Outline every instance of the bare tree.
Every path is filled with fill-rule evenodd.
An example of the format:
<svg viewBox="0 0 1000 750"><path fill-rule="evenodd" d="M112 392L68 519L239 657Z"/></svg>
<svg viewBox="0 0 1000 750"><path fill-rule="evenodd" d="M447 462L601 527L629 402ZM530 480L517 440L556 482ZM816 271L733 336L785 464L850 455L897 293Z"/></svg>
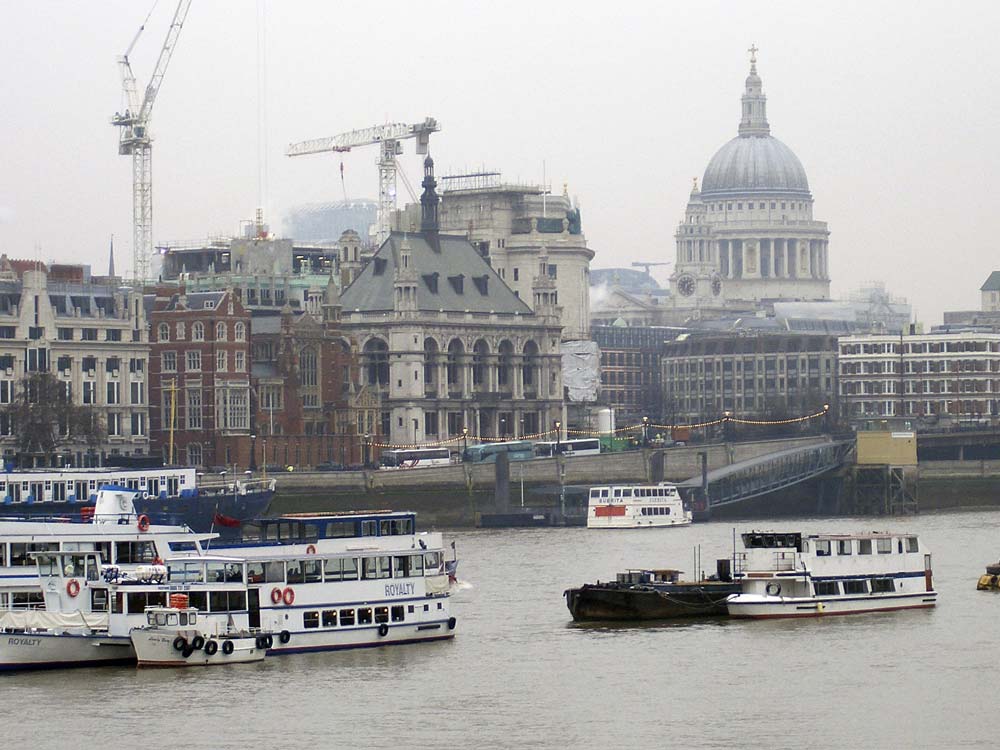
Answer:
<svg viewBox="0 0 1000 750"><path fill-rule="evenodd" d="M75 404L66 383L61 382L50 373L29 373L19 382L12 402L1 409L0 414L9 424L11 433L15 435L18 453L23 456L49 457L63 450L82 445L93 448L100 444L104 437L102 421L94 407Z"/></svg>

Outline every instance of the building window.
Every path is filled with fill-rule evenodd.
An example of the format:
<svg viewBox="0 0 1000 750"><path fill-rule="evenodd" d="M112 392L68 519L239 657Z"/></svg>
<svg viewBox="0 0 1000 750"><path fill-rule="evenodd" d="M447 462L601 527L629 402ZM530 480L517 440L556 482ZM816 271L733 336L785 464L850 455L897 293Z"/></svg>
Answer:
<svg viewBox="0 0 1000 750"><path fill-rule="evenodd" d="M198 430L202 429L202 398L200 389L186 389L187 428L193 430Z"/></svg>
<svg viewBox="0 0 1000 750"><path fill-rule="evenodd" d="M96 381L84 381L82 395L84 405L91 405L96 403Z"/></svg>
<svg viewBox="0 0 1000 750"><path fill-rule="evenodd" d="M244 372L246 369L246 352L241 350L235 352L234 359L234 370L237 372Z"/></svg>
<svg viewBox="0 0 1000 750"><path fill-rule="evenodd" d="M438 435L438 412L427 411L425 414L425 420L424 431L425 435Z"/></svg>
<svg viewBox="0 0 1000 750"><path fill-rule="evenodd" d="M97 328L82 328L81 331L81 341L97 341Z"/></svg>
<svg viewBox="0 0 1000 750"><path fill-rule="evenodd" d="M513 280L518 282L519 278L519 269L514 267L513 272Z"/></svg>
<svg viewBox="0 0 1000 750"><path fill-rule="evenodd" d="M557 279L557 266L554 264L549 264L547 267L547 274L549 278L553 279Z"/></svg>
<svg viewBox="0 0 1000 750"><path fill-rule="evenodd" d="M130 401L132 405L143 405L145 398L145 383L141 382L132 382L130 385Z"/></svg>
<svg viewBox="0 0 1000 750"><path fill-rule="evenodd" d="M304 348L300 354L300 373L302 385L306 387L313 387L317 385L317 358L315 349L311 348Z"/></svg>
<svg viewBox="0 0 1000 750"><path fill-rule="evenodd" d="M115 412L106 414L107 434L110 436L121 436L121 415Z"/></svg>
<svg viewBox="0 0 1000 750"><path fill-rule="evenodd" d="M169 326L165 323L161 323L158 327L158 341L169 341Z"/></svg>
<svg viewBox="0 0 1000 750"><path fill-rule="evenodd" d="M202 446L199 444L189 444L187 447L187 464L190 466L201 466L203 462L203 457Z"/></svg>
<svg viewBox="0 0 1000 750"><path fill-rule="evenodd" d="M145 415L142 413L131 413L131 434L136 437L145 436Z"/></svg>
<svg viewBox="0 0 1000 750"><path fill-rule="evenodd" d="M225 341L227 338L226 326L225 323L220 321L216 326L216 337L215 337L217 341Z"/></svg>
<svg viewBox="0 0 1000 750"><path fill-rule="evenodd" d="M176 372L177 368L177 357L176 352L171 351L169 352L163 352L161 356L161 368L163 372Z"/></svg>
<svg viewBox="0 0 1000 750"><path fill-rule="evenodd" d="M196 322L192 324L191 341L204 341L204 324L200 322Z"/></svg>
<svg viewBox="0 0 1000 750"><path fill-rule="evenodd" d="M66 341L73 341L73 328L58 328L57 334L59 340Z"/></svg>
<svg viewBox="0 0 1000 750"><path fill-rule="evenodd" d="M223 350L216 352L216 372L226 372L228 369L228 352Z"/></svg>
<svg viewBox="0 0 1000 750"><path fill-rule="evenodd" d="M108 382L106 385L107 405L116 405L121 403L120 395L120 382Z"/></svg>
<svg viewBox="0 0 1000 750"><path fill-rule="evenodd" d="M244 322L237 322L234 327L234 340L239 342L246 341L246 328Z"/></svg>
<svg viewBox="0 0 1000 750"><path fill-rule="evenodd" d="M190 350L186 352L186 371L200 371L202 366L201 355L201 350Z"/></svg>

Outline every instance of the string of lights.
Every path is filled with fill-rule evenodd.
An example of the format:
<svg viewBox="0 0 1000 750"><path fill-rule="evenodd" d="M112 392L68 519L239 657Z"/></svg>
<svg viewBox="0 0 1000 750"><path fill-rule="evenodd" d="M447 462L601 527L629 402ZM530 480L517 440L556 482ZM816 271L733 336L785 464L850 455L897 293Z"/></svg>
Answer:
<svg viewBox="0 0 1000 750"><path fill-rule="evenodd" d="M645 429L664 430L702 429L723 424L727 422L751 426L778 426L801 423L826 416L830 408L825 404L822 410L801 416L770 420L756 420L739 418L728 413L716 419L693 423L677 424L661 424L649 422L633 424L613 429L610 434L618 435ZM480 435L469 433L441 440L421 443L400 444L369 441L369 447L391 450L411 450L441 448L458 442L489 443L541 440L545 438L559 438L559 430L553 429L512 438ZM564 431L568 435L577 435L583 437L599 437L608 435L608 431L568 429Z"/></svg>

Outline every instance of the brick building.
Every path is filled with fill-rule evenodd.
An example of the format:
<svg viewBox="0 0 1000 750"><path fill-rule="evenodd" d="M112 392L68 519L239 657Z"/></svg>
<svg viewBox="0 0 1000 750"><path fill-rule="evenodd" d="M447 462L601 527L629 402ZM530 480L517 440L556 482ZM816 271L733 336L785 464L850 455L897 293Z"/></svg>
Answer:
<svg viewBox="0 0 1000 750"><path fill-rule="evenodd" d="M661 355L665 342L675 339L679 329L647 326L635 327L608 325L591 326L591 337L601 349L601 402L613 408L619 425L638 423L644 417L661 419L663 395Z"/></svg>
<svg viewBox="0 0 1000 750"><path fill-rule="evenodd" d="M249 466L251 445L250 318L235 290L186 294L183 289L169 288L145 297L149 310L151 351L149 376L151 412L151 450L169 463L208 467Z"/></svg>

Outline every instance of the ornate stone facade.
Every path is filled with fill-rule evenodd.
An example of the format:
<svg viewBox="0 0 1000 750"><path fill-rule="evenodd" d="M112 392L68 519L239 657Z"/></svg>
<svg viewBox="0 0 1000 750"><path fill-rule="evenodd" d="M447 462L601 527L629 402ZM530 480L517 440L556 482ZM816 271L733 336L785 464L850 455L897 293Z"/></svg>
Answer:
<svg viewBox="0 0 1000 750"><path fill-rule="evenodd" d="M683 221L676 232L676 264L671 280L678 308L724 309L777 300L822 300L829 299L828 230L825 222L813 220L813 200L802 164L790 149L771 135L766 115L766 99L753 55L742 99L742 116L737 137L728 142L713 156L704 174L700 191L695 182Z"/></svg>

